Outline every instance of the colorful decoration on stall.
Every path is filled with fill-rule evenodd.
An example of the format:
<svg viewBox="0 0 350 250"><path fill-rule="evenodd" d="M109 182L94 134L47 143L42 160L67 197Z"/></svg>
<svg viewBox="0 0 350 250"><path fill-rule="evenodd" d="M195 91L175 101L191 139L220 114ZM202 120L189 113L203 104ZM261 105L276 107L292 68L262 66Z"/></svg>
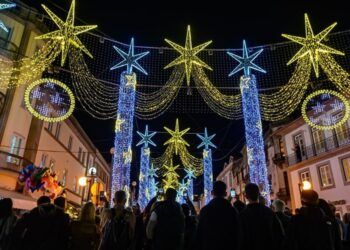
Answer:
<svg viewBox="0 0 350 250"><path fill-rule="evenodd" d="M89 31L98 27L95 25L75 26L75 0L72 0L72 2L67 16L66 21L61 20L60 18L44 5L41 5L51 18L54 23L58 26L59 30L54 31L40 36L36 37L36 39L40 39L58 41L60 45L62 55L61 60L61 66L64 66L71 45L78 49L82 51L90 57L93 57L91 53L87 49L78 37L78 35Z"/></svg>
<svg viewBox="0 0 350 250"><path fill-rule="evenodd" d="M27 108L30 113L37 118L44 121L49 122L58 122L62 121L66 119L73 113L75 106L75 99L74 95L67 85L57 80L49 78L43 78L32 83L26 88L24 96L24 101Z"/></svg>
<svg viewBox="0 0 350 250"><path fill-rule="evenodd" d="M349 102L346 97L338 92L331 90L318 90L307 96L302 105L302 115L304 119L310 126L319 130L331 130L338 127L342 125L349 119L350 113L350 106Z"/></svg>
<svg viewBox="0 0 350 250"><path fill-rule="evenodd" d="M0 3L0 10L9 9L9 8L13 8L17 5L13 3ZM3 22L4 21L0 20L0 29L1 29L7 33L9 32L8 28L6 26Z"/></svg>
<svg viewBox="0 0 350 250"><path fill-rule="evenodd" d="M321 43L327 36L330 32L338 23L334 23L316 35L314 35L309 19L307 14L305 14L305 33L306 37L301 37L284 34L282 36L290 40L303 46L293 57L287 64L288 65L308 55L308 57L315 71L316 77L319 77L319 67L320 53L329 54L344 55L344 53L330 47Z"/></svg>

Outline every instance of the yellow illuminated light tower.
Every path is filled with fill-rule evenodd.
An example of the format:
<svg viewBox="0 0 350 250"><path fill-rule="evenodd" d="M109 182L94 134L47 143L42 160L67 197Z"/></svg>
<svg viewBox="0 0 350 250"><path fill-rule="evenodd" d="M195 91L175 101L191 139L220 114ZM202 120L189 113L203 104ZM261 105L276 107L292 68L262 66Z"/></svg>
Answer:
<svg viewBox="0 0 350 250"><path fill-rule="evenodd" d="M187 28L187 32L185 46L183 47L167 39L164 40L170 45L178 52L181 54L180 56L166 66L165 65L165 69L181 64L184 64L185 68L187 84L189 86L190 82L191 72L192 72L193 64L202 67L212 70L213 69L209 66L198 57L197 54L203 50L210 44L213 42L209 41L193 48L192 45L192 40L190 27L188 24Z"/></svg>
<svg viewBox="0 0 350 250"><path fill-rule="evenodd" d="M175 149L175 154L178 155L179 150L181 146L189 146L189 144L181 137L184 135L190 130L190 128L186 128L185 130L180 131L179 128L179 121L177 118L176 121L175 129L174 131L166 127L163 128L172 136L169 140L164 143L164 145L173 144L173 145Z"/></svg>
<svg viewBox="0 0 350 250"><path fill-rule="evenodd" d="M344 53L325 45L321 43L324 39L336 25L338 23L334 23L316 35L314 35L309 19L307 14L305 14L305 32L306 37L300 37L291 35L283 34L281 35L284 37L303 46L293 57L287 64L288 65L296 61L305 56L309 56L311 62L313 67L317 78L319 75L319 53L331 54L344 55Z"/></svg>
<svg viewBox="0 0 350 250"><path fill-rule="evenodd" d="M36 37L36 39L49 39L58 41L60 44L62 55L61 62L61 66L63 66L67 57L69 50L71 45L81 50L85 53L92 58L93 57L91 54L77 36L78 35L84 33L97 27L97 25L74 26L75 16L75 0L73 0L70 7L67 17L65 22L44 5L41 5L49 15L54 23L59 27L59 30L54 31L40 36Z"/></svg>

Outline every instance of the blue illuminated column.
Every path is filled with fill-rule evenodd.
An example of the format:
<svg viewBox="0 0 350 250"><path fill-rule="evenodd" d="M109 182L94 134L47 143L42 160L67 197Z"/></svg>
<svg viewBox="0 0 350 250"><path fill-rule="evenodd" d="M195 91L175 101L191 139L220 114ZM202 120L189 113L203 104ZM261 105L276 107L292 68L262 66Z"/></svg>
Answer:
<svg viewBox="0 0 350 250"><path fill-rule="evenodd" d="M208 136L207 128L205 128L204 135L204 136L197 134L197 135L202 141L197 148L199 148L204 147L203 152L203 160L204 190L204 196L205 204L208 204L211 199L211 192L213 188L213 179L212 158L212 152L210 148L211 147L216 148L216 147L211 141L215 136L215 134Z"/></svg>
<svg viewBox="0 0 350 250"><path fill-rule="evenodd" d="M242 96L242 101L244 120L248 162L249 168L249 173L250 181L259 185L261 193L264 197L270 206L270 189L267 174L266 160L264 146L260 109L257 86L256 85L256 80L254 74L249 76L241 76L241 85L240 85Z"/></svg>
<svg viewBox="0 0 350 250"><path fill-rule="evenodd" d="M132 158L133 121L134 119L135 97L136 85L136 74L132 72L134 67L135 68L147 75L147 73L137 61L148 54L150 52L145 52L138 54L134 54L134 40L132 37L130 44L128 54L117 47L113 46L114 48L123 59L123 60L110 69L113 70L126 66L127 70L121 74L119 91L118 110L115 128L116 135L115 140L115 147L112 172L111 193L112 191L112 197L117 190L122 190L129 191L130 183L130 170Z"/></svg>
<svg viewBox="0 0 350 250"><path fill-rule="evenodd" d="M250 55L246 46L246 42L243 40L243 57L239 56L230 52L227 52L229 56L236 60L240 64L228 75L231 76L242 70L244 71L244 75L240 78L240 86L242 97L243 116L244 116L245 131L249 172L250 182L255 183L259 186L261 193L266 200L268 205L270 204L270 189L267 176L266 158L265 155L263 135L258 93L255 76L250 73L252 69L263 73L267 72L253 62L260 54L264 50L261 49Z"/></svg>
<svg viewBox="0 0 350 250"><path fill-rule="evenodd" d="M137 146L144 145L141 149L140 173L139 176L139 192L138 199L140 207L143 210L147 205L150 199L154 197L154 196L151 197L150 188L150 179L153 178L153 183L155 183L154 177L155 173L154 169L150 171L150 150L149 145L151 145L156 146L156 145L152 140L151 138L157 133L155 132L149 134L148 127L148 125L146 125L145 131L146 132L142 133L138 131L137 132L142 139L141 140L137 145ZM153 194L154 195L153 191L152 189L152 196Z"/></svg>
<svg viewBox="0 0 350 250"><path fill-rule="evenodd" d="M187 177L187 192L188 196L192 201L193 199L193 184L194 180L196 177L193 170L189 169L185 169L186 174L185 177L186 179Z"/></svg>

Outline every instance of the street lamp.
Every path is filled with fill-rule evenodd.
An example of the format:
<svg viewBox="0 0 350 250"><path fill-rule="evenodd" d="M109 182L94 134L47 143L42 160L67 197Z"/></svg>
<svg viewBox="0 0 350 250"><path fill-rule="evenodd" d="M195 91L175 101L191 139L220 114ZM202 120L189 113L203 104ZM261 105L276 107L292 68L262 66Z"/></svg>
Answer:
<svg viewBox="0 0 350 250"><path fill-rule="evenodd" d="M305 181L301 181L303 182L298 184L299 188L300 198L301 200L301 197L302 191L311 190L312 188L311 182L310 182L306 180Z"/></svg>

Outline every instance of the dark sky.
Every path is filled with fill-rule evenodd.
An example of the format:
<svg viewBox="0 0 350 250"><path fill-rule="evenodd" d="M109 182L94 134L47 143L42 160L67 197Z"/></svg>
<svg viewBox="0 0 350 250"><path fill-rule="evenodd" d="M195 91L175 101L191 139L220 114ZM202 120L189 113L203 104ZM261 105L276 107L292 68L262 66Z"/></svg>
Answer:
<svg viewBox="0 0 350 250"><path fill-rule="evenodd" d="M340 31L350 29L349 9L345 7L347 1L321 1L309 0L299 1L295 0L261 1L190 1L153 1L149 0L137 1L93 0L77 0L76 16L88 24L98 24L100 32L119 41L127 42L133 36L138 39L136 43L147 46L164 46L164 37L176 38L176 42L184 41L186 25L190 24L197 42L202 42L213 39L213 48L236 48L241 46L242 39L248 39L251 44L260 45L286 41L281 37L281 33L293 34L303 36L304 32L303 13L308 12L315 34L337 20L338 24L335 30ZM214 152L214 171L216 175L222 168L223 163L228 160L229 154L238 151L244 141L243 121L229 121L214 115L178 114L168 114L150 122L151 128L162 129L163 124L173 128L176 116L181 118L181 127L190 126L194 132L202 131L205 125L209 130L218 134L214 141L220 148ZM79 111L76 115L97 146L104 152L108 151L113 145L113 121L105 122L96 121ZM56 13L64 18L66 14L57 7L60 7L67 10L70 4L70 0L28 0L24 2L41 10L39 3L43 3ZM144 127L145 121L136 120L136 128ZM189 139L190 143L197 144L198 139ZM139 168L136 155L135 168ZM160 144L165 139L155 140Z"/></svg>

